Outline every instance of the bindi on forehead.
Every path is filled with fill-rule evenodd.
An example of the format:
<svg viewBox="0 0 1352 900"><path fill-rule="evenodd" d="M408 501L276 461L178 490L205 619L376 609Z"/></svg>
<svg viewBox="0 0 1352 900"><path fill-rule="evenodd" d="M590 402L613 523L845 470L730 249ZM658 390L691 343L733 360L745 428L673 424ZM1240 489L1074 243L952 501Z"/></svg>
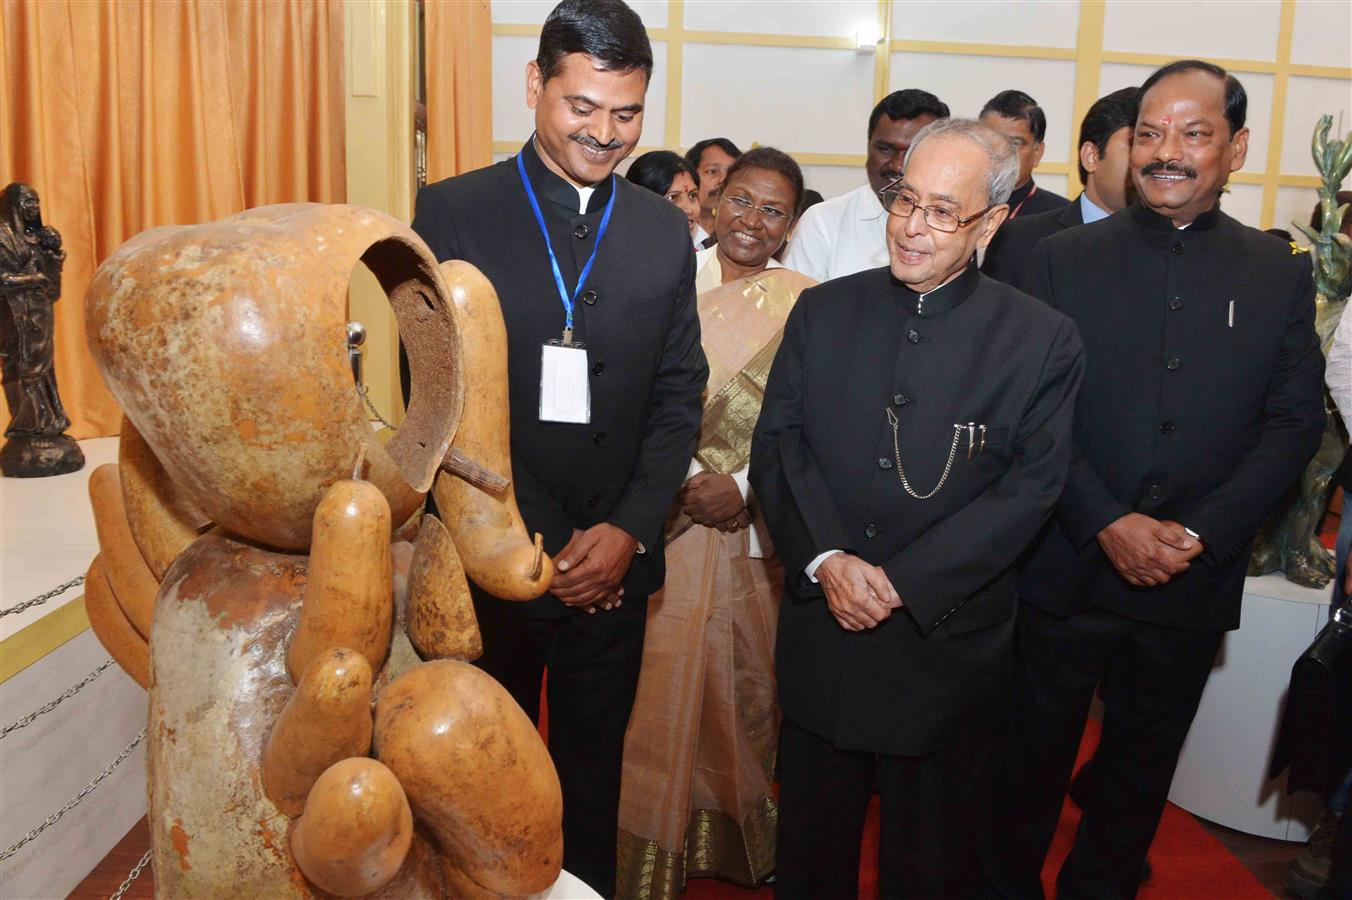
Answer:
<svg viewBox="0 0 1352 900"><path fill-rule="evenodd" d="M1173 117L1168 115L1162 116L1162 124L1167 127L1172 124Z"/></svg>

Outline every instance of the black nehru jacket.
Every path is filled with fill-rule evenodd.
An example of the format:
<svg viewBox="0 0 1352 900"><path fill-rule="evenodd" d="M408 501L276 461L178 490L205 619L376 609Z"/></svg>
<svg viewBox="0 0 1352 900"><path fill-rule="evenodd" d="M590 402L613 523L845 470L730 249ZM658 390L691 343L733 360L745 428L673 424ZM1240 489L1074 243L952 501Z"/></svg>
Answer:
<svg viewBox="0 0 1352 900"><path fill-rule="evenodd" d="M990 277L1015 287L1022 287L1030 257L1034 248L1043 238L1069 228L1083 224L1081 203L1071 202L1061 208L1032 215L1021 215L1016 219L1006 221L998 231L987 249L982 266L982 272Z"/></svg>
<svg viewBox="0 0 1352 900"><path fill-rule="evenodd" d="M1011 193L1008 203L1010 210L1010 219L1016 219L1060 209L1071 202L1062 196L1036 185L1035 179L1030 178L1028 182Z"/></svg>
<svg viewBox="0 0 1352 900"><path fill-rule="evenodd" d="M695 449L708 368L701 345L694 286L694 259L685 217L662 197L617 177L600 183L581 214L577 189L545 167L530 140L520 151L545 218L567 289L571 291L594 246L605 204L616 193L611 221L574 314L574 340L586 344L590 369L591 424L541 422L538 416L542 345L561 338L565 315L539 228L519 177L515 158L422 188L413 225L439 260L463 259L477 266L496 288L506 325L508 346L512 474L517 499L528 530L542 532L546 551L556 555L577 530L607 521L625 530L647 549L635 558L622 584L628 597L643 597L660 587L664 578L663 523ZM531 615L562 616L568 608L548 594L532 602Z"/></svg>
<svg viewBox="0 0 1352 900"><path fill-rule="evenodd" d="M1087 368L1075 415L1076 454L1056 516L1031 555L1021 580L1021 599L1061 617L1096 606L1145 623L1217 632L1237 627L1246 567L1253 535L1317 450L1324 424L1323 361L1314 327L1314 287L1308 258L1293 255L1288 245L1215 209L1182 230L1138 203L1126 212L1046 238L1033 252L1026 288L1075 321L1085 344ZM1180 523L1201 535L1207 549L1185 572L1160 588L1132 588L1116 573L1095 539L1103 528L1130 511Z"/></svg>
<svg viewBox="0 0 1352 900"><path fill-rule="evenodd" d="M1011 676L1016 559L1050 514L1062 487L1071 450L1071 419L1082 366L1082 350L1072 322L1032 298L980 274L974 265L953 281L921 298L883 268L856 273L804 291L790 316L769 378L752 449L750 479L786 573L776 655L780 705L787 718L843 748L921 756L979 738L1003 721ZM884 569L906 606L872 631L848 632L830 614L821 585L810 582L803 571L820 553L842 549ZM952 465L941 491L923 501L907 494L899 480L889 411L897 417L900 454L906 477L917 493L930 492ZM984 452L978 430L969 457L967 421L986 426Z"/></svg>

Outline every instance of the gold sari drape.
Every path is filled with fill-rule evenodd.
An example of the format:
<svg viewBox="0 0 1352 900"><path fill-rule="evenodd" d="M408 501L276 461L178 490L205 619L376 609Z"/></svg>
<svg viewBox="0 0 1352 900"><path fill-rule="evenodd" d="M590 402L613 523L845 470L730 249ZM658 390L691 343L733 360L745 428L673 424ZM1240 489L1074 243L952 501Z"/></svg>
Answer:
<svg viewBox="0 0 1352 900"><path fill-rule="evenodd" d="M749 886L762 881L773 869L776 810L771 789L779 718L773 674L774 641L782 576L777 560L749 557L749 529L727 535L709 527L689 525L668 532L666 584L650 601L642 673L625 743L619 826L617 897L626 898L675 898L688 876L712 875ZM729 474L745 467L767 372L787 316L801 290L815 282L793 271L772 269L702 293L698 299L704 349L710 365L710 387L696 458L707 471Z"/></svg>

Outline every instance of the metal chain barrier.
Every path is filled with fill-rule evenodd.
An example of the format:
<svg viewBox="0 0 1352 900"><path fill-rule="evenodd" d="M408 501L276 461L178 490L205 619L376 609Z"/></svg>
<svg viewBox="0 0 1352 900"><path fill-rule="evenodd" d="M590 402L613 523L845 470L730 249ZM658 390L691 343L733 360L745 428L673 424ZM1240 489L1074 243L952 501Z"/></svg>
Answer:
<svg viewBox="0 0 1352 900"><path fill-rule="evenodd" d="M15 730L25 727L41 716L50 712L63 702L76 694L95 680L115 662L112 658L108 658L80 682L70 688L58 697L39 708L33 712L0 729L0 740Z"/></svg>
<svg viewBox="0 0 1352 900"><path fill-rule="evenodd" d="M38 826L27 832L23 838L13 845L0 852L0 862L8 859L24 846L36 838L46 830L57 823L67 812L75 807L119 766L145 738L148 729L143 728L140 732L118 755L106 768L83 788L70 800Z"/></svg>
<svg viewBox="0 0 1352 900"><path fill-rule="evenodd" d="M363 383L357 383L357 390L364 402L371 415L385 427L393 431L397 430L396 426L391 423L382 416L369 397L369 387Z"/></svg>
<svg viewBox="0 0 1352 900"><path fill-rule="evenodd" d="M81 575L51 590L25 602L9 608L0 609L0 617L21 612L31 607L43 604L66 591L83 583L85 579L85 575Z"/></svg>
<svg viewBox="0 0 1352 900"><path fill-rule="evenodd" d="M120 900L126 892L130 889L131 885L140 875L145 867L149 864L151 857L151 851L148 849L141 859L131 871L115 892L110 896L109 900Z"/></svg>

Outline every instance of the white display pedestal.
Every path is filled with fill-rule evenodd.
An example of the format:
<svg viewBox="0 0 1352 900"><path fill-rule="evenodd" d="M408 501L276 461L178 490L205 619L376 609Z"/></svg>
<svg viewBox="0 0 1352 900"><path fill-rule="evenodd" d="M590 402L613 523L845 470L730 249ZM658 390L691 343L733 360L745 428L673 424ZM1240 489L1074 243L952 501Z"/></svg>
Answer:
<svg viewBox="0 0 1352 900"><path fill-rule="evenodd" d="M1225 637L1179 762L1168 800L1199 817L1245 833L1290 841L1306 841L1322 807L1317 797L1310 793L1286 794L1286 775L1270 781L1266 777L1293 664L1327 621L1332 588L1313 590L1293 585L1280 573L1246 579L1240 628Z"/></svg>

